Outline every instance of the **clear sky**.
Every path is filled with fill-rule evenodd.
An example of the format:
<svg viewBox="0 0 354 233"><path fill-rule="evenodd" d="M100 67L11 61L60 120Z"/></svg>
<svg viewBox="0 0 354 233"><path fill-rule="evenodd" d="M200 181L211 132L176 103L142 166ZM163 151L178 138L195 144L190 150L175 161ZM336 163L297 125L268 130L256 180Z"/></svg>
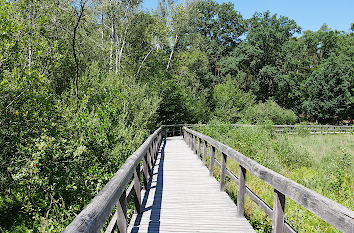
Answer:
<svg viewBox="0 0 354 233"><path fill-rule="evenodd" d="M272 13L277 13L278 15L282 15L295 20L299 26L301 26L303 30L311 30L315 31L319 29L323 23L327 23L330 28L348 32L350 28L351 23L354 23L354 0L338 0L334 1L326 0L228 0L216 0L216 2L230 2L234 3L235 9L240 12L244 18L250 18L257 11L261 12L269 10ZM143 5L144 9L156 9L159 0L144 0Z"/></svg>

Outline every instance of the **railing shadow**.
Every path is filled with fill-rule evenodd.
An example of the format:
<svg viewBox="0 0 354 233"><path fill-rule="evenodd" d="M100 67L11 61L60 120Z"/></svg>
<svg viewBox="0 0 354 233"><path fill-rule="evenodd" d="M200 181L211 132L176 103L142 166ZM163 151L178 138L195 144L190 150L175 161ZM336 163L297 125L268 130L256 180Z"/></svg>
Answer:
<svg viewBox="0 0 354 233"><path fill-rule="evenodd" d="M163 168L164 164L165 152L166 139L165 137L163 144L159 153L161 158L155 160L154 168L158 165L158 173L154 173L152 170L152 175L149 180L148 185L148 190L146 190L142 203L141 208L141 212L137 216L134 223L134 227L132 229L131 233L138 233L139 229L144 212L151 211L150 219L148 227L148 233L156 233L160 232L159 230L160 226L161 206L163 190ZM150 193L155 188L154 198L152 206L146 206ZM151 186L153 181L156 174L157 175L156 182L155 186Z"/></svg>

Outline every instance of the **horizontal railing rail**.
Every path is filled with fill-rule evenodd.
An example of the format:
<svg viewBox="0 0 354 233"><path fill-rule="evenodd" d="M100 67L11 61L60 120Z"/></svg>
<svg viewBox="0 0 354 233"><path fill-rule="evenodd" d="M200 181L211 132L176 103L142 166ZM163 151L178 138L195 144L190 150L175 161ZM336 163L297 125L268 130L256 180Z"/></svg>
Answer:
<svg viewBox="0 0 354 233"><path fill-rule="evenodd" d="M284 232L297 232L284 220L285 200L286 196L291 199L301 206L310 211L334 227L343 232L352 233L354 228L354 212L335 202L279 174L274 171L263 166L258 163L226 145L221 143L210 137L183 126L184 139L198 157L202 156L202 161L206 166L206 156L210 157L209 171L212 176L215 164L220 167L220 190L224 190L225 184L225 177L229 176L238 186L237 202L238 212L240 216L244 216L244 200L246 193L272 220L272 231L276 233ZM269 206L259 197L248 188L245 184L245 179L247 171L254 175L271 186L274 190L273 209ZM231 171L226 168L226 162L228 157L232 159L239 164L239 174L237 178ZM215 157L215 150L222 152L221 162L217 161ZM210 154L207 153L208 144L210 147ZM201 148L203 143L203 149Z"/></svg>
<svg viewBox="0 0 354 233"><path fill-rule="evenodd" d="M164 137L163 134L163 126L159 128L129 157L112 178L104 187L80 213L76 217L65 230L64 232L99 232L106 222L116 205L117 209L110 221L105 231L111 233L118 228L120 233L127 233L127 202L131 198L133 193L135 193L134 197L135 211L139 213L141 206L141 173L143 180L144 188L147 189L148 180L152 174L153 165L157 157L158 151Z"/></svg>

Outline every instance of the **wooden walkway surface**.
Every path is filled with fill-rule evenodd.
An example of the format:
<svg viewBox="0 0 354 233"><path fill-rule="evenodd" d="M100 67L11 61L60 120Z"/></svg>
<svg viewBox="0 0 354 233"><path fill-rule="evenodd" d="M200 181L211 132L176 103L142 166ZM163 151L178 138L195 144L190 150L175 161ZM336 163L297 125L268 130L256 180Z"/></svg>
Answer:
<svg viewBox="0 0 354 233"><path fill-rule="evenodd" d="M156 233L171 232L191 233L202 232L214 233L239 232L255 232L245 218L237 216L237 207L225 192L220 192L219 184L214 177L209 176L208 170L187 145L181 137L169 137L164 148L163 144L155 164L149 188L143 196L142 213L138 215L134 214L129 226L128 231L133 233L142 232Z"/></svg>

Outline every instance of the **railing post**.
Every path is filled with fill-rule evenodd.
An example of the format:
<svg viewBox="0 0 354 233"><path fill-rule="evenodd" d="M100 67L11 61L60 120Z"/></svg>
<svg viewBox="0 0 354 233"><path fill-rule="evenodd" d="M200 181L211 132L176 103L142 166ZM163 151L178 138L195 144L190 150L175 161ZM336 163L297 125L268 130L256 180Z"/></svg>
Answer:
<svg viewBox="0 0 354 233"><path fill-rule="evenodd" d="M246 187L245 185L246 169L240 165L239 168L239 183L238 188L237 201L238 215L240 216L244 216L244 204Z"/></svg>
<svg viewBox="0 0 354 233"><path fill-rule="evenodd" d="M172 136L175 136L175 128L176 127L172 126Z"/></svg>
<svg viewBox="0 0 354 233"><path fill-rule="evenodd" d="M224 191L225 187L225 183L226 171L226 167L227 155L223 153L222 154L221 160L222 159L221 163L220 180L220 191Z"/></svg>
<svg viewBox="0 0 354 233"><path fill-rule="evenodd" d="M118 212L117 224L119 233L126 233L127 231L127 205L126 192L125 189L121 196L117 205L117 214Z"/></svg>
<svg viewBox="0 0 354 233"><path fill-rule="evenodd" d="M158 138L156 138L156 141L154 151L154 164L156 160L158 155L159 145Z"/></svg>
<svg viewBox="0 0 354 233"><path fill-rule="evenodd" d="M207 143L204 139L203 146L203 153L202 160L204 165L206 165L206 161L207 147Z"/></svg>
<svg viewBox="0 0 354 233"><path fill-rule="evenodd" d="M194 153L194 136L195 135L191 134L191 148Z"/></svg>
<svg viewBox="0 0 354 233"><path fill-rule="evenodd" d="M145 190L147 190L149 175L149 170L147 160L147 153L146 153L143 158L143 172L144 180L143 178L144 186Z"/></svg>
<svg viewBox="0 0 354 233"><path fill-rule="evenodd" d="M213 176L214 164L215 160L214 162L215 158L215 147L213 146L211 146L211 152L210 159L209 174L211 176Z"/></svg>
<svg viewBox="0 0 354 233"><path fill-rule="evenodd" d="M193 135L189 133L188 136L189 134L189 145L192 150L193 150Z"/></svg>
<svg viewBox="0 0 354 233"><path fill-rule="evenodd" d="M136 213L140 213L141 209L141 195L140 178L140 163L136 168L134 172L134 188L136 195L135 200L134 198L135 205L135 209Z"/></svg>
<svg viewBox="0 0 354 233"><path fill-rule="evenodd" d="M274 190L273 212L272 227L272 233L283 233L284 231L284 217L285 201L285 197L283 194L276 190Z"/></svg>
<svg viewBox="0 0 354 233"><path fill-rule="evenodd" d="M167 128L166 126L164 130L165 136L166 139L167 137Z"/></svg>
<svg viewBox="0 0 354 233"><path fill-rule="evenodd" d="M198 138L198 149L197 153L198 159L200 158L201 150L201 140L202 139Z"/></svg>
<svg viewBox="0 0 354 233"><path fill-rule="evenodd" d="M197 141L198 139L196 135L194 138L194 153L197 154L198 147L197 146Z"/></svg>
<svg viewBox="0 0 354 233"><path fill-rule="evenodd" d="M152 158L152 145L150 145L148 150L147 159L149 170L149 174L151 174L153 169Z"/></svg>

